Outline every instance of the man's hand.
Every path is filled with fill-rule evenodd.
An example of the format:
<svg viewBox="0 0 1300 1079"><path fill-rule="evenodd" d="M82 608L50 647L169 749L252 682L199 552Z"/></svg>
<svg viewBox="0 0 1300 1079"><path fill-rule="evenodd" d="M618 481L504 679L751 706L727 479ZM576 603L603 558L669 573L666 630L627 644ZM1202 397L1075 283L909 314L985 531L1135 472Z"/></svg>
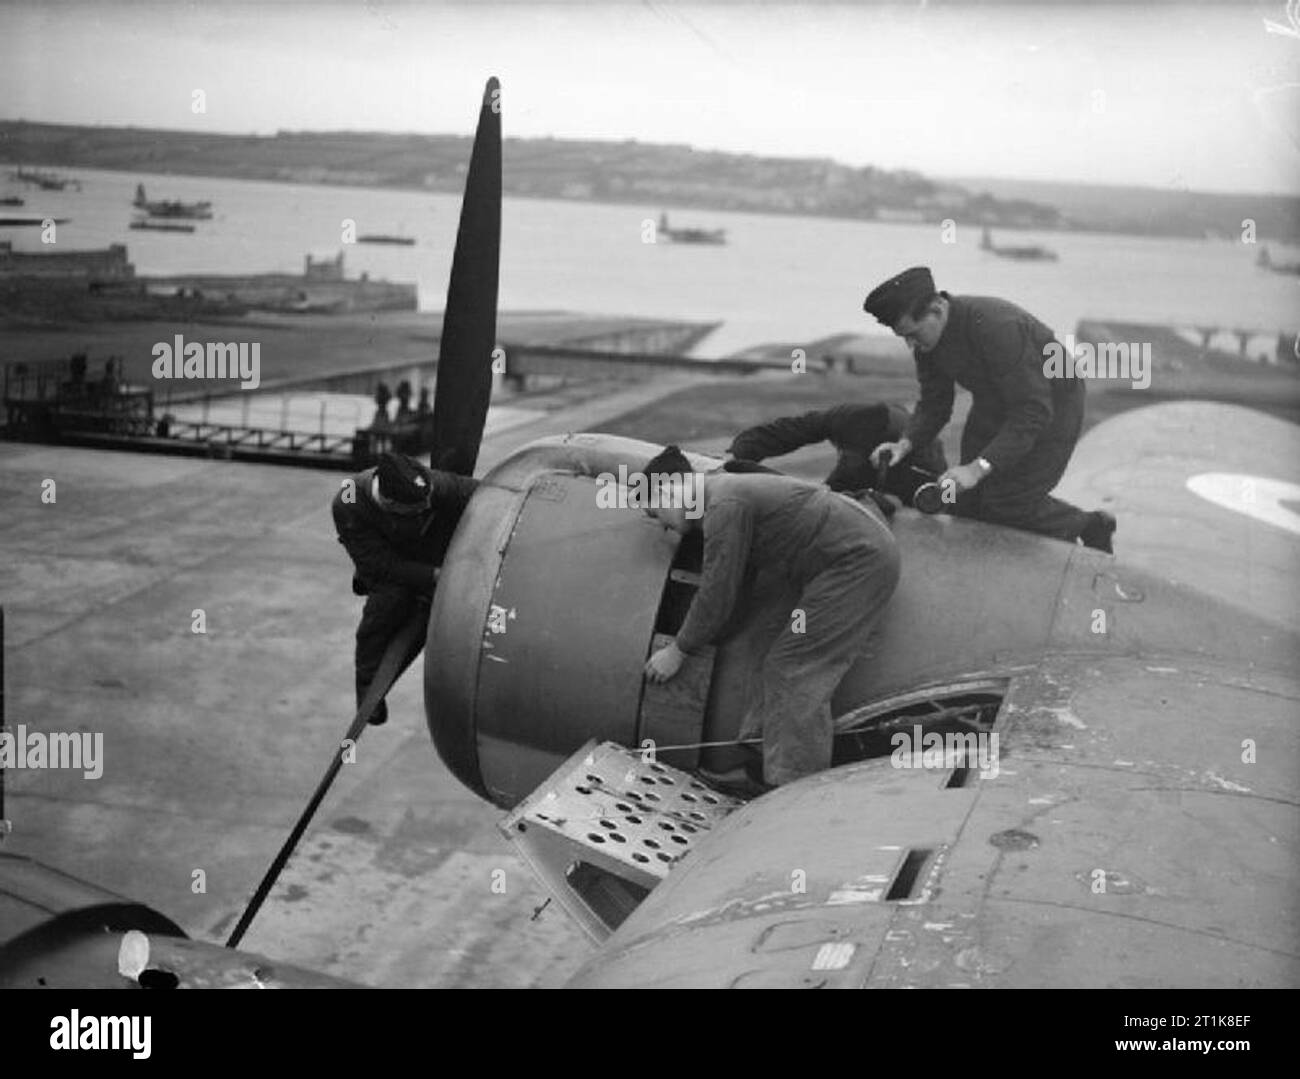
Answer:
<svg viewBox="0 0 1300 1079"><path fill-rule="evenodd" d="M879 467L882 455L888 455L890 466L898 463L910 453L913 447L910 441L905 437L896 442L885 442L878 445L872 452L870 456L870 461L873 466Z"/></svg>
<svg viewBox="0 0 1300 1079"><path fill-rule="evenodd" d="M978 465L973 463L951 467L939 477L938 482L941 489L950 484L956 487L957 492L967 491L975 487L984 477L985 473Z"/></svg>
<svg viewBox="0 0 1300 1079"><path fill-rule="evenodd" d="M673 642L653 654L647 662L644 669L645 676L651 683L662 683L668 681L677 674L685 659L685 654Z"/></svg>

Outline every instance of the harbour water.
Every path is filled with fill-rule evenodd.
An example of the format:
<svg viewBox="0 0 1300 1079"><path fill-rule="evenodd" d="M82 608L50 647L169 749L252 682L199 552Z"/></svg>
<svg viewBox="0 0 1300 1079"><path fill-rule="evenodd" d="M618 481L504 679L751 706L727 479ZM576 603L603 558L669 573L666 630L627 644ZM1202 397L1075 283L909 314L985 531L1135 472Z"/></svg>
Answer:
<svg viewBox="0 0 1300 1079"><path fill-rule="evenodd" d="M1063 335L1085 317L1295 333L1300 327L1300 280L1256 268L1259 246L1222 241L1167 239L1076 233L998 233L1000 243L1041 244L1060 254L1057 262L1016 262L979 251L980 228L957 222L955 243L945 243L939 226L748 214L654 205L623 205L506 197L503 212L501 307L510 310L560 310L723 322L695 351L700 356L723 356L763 342L805 343L839 332L880 332L860 308L864 294L879 280L911 264L930 265L940 287L952 292L1004 296L1033 312ZM459 211L459 195L79 169L57 171L81 180L82 191L44 192L11 182L6 168L0 194L18 193L27 200L21 213L70 218L56 233L59 246L93 248L124 242L140 274L301 272L304 255L346 252L346 272L418 283L421 309L438 310L443 305ZM216 215L191 234L130 231L135 184L143 182L151 199L212 200ZM647 227L666 208L675 226L726 228L727 246L645 243ZM354 232L413 235L414 246L375 246L342 242L350 221ZM40 249L40 229L0 230L18 251ZM1295 254L1273 244L1274 258L1291 262Z"/></svg>

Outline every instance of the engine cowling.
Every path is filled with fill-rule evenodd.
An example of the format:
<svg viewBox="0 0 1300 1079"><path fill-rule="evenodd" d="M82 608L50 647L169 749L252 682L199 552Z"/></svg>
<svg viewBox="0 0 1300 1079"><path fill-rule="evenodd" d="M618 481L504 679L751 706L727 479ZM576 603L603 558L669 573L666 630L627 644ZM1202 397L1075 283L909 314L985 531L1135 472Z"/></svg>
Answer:
<svg viewBox="0 0 1300 1079"><path fill-rule="evenodd" d="M778 581L759 579L738 619L739 628L713 652L665 686L648 686L640 673L658 634L674 634L693 593L700 552L633 509L601 506L596 477L641 468L659 446L603 435L576 435L533 442L488 472L468 507L446 556L430 620L425 669L425 697L430 730L441 757L462 782L498 805L512 807L590 737L636 747L649 739L660 747L734 738L744 710L746 689L775 629L797 603ZM872 652L849 671L832 702L836 715L953 673L979 671L1038 652L1050 634L1056 594L1073 548L1023 534L903 511L894 524L905 549L903 580ZM972 561L981 566L980 590L973 597L967 582ZM691 764L696 755L684 750L669 762ZM697 468L717 468L718 460L697 457ZM1000 608L983 602L989 595L1006 597ZM933 616L945 604L954 609L942 619Z"/></svg>

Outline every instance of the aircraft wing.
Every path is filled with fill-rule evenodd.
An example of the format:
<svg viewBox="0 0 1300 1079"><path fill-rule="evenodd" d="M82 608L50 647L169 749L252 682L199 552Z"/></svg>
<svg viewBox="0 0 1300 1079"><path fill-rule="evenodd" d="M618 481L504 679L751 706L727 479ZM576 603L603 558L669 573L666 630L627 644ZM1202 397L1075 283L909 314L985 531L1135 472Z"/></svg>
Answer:
<svg viewBox="0 0 1300 1079"><path fill-rule="evenodd" d="M768 794L734 812L638 906L571 984L586 987L1235 987L1296 985L1300 980L1300 912L1297 908L1300 823L1294 797L1300 735L1296 723L1300 689L1276 673L1247 676L1209 660L1169 669L1138 658L1067 656L1016 673L997 722L997 767L952 786L953 770L893 767L887 757L831 770Z"/></svg>
<svg viewBox="0 0 1300 1079"><path fill-rule="evenodd" d="M1080 445L1061 495L1085 506L1109 506L1119 517L1115 574L1136 566L1207 594L1197 616L1213 620L1219 642L1235 640L1234 628L1264 627L1255 658L1180 645L1179 627L1152 611L1137 640L1115 635L1089 649L1078 634L1052 633L1035 660L1022 655L968 676L1006 679L1006 691L986 745L994 752L985 771L911 765L887 756L835 768L768 794L733 812L667 874L574 978L578 986L1035 987L1247 987L1300 985L1300 827L1295 778L1300 772L1300 688L1294 663L1300 536L1297 427L1241 407L1174 402L1124 414L1098 426Z"/></svg>
<svg viewBox="0 0 1300 1079"><path fill-rule="evenodd" d="M131 988L358 988L358 984L202 941L188 939L181 927L153 909L32 859L0 852L0 988L94 989ZM125 937L132 932L145 944L141 966L127 978L118 961Z"/></svg>
<svg viewBox="0 0 1300 1079"><path fill-rule="evenodd" d="M1107 508L1119 518L1115 549L1123 561L1213 594L1224 602L1294 630L1300 628L1300 427L1245 407L1208 402L1182 401L1164 403L1118 415L1098 425L1081 440L1056 495L1085 508Z"/></svg>

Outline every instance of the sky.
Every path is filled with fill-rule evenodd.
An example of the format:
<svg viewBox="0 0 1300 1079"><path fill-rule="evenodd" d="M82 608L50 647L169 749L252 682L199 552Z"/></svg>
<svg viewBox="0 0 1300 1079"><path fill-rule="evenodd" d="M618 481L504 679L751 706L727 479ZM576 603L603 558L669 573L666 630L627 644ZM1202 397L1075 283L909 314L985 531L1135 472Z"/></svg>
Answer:
<svg viewBox="0 0 1300 1079"><path fill-rule="evenodd" d="M269 134L279 130L362 130L471 134L484 79L500 76L505 135L649 140L763 155L833 158L847 164L913 169L934 177L1009 177L1220 191L1300 193L1300 1L1260 3L995 4L972 2L885 5L626 2L393 4L376 0L130 3L114 0L86 3L0 3L0 118Z"/></svg>

